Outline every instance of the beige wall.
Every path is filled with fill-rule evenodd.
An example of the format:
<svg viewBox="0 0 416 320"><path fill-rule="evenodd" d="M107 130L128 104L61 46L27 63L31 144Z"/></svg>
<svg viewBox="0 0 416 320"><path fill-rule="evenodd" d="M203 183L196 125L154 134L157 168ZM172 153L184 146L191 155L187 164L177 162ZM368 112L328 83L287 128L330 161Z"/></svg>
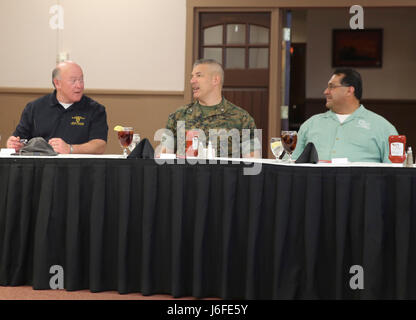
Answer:
<svg viewBox="0 0 416 320"><path fill-rule="evenodd" d="M363 78L363 98L370 99L416 99L416 94L414 76L416 72L416 43L415 39L416 21L416 8L388 8L382 9L364 8L364 28L383 28L383 68L357 68ZM349 20L352 15L345 9L309 9L307 15L307 70L306 93L307 98L320 98L333 70L331 53L332 33L332 28L349 28Z"/></svg>
<svg viewBox="0 0 416 320"><path fill-rule="evenodd" d="M135 132L140 134L141 138L148 138L154 147L159 143L153 140L155 132L159 129L165 127L169 114L173 112L179 107L184 104L183 98L183 94L171 94L157 93L154 95L145 94L117 95L89 94L89 96L106 106L109 130L108 139L108 145L106 153L111 154L121 153L121 149L113 129L115 125L130 126L134 128Z"/></svg>
<svg viewBox="0 0 416 320"><path fill-rule="evenodd" d="M70 59L80 63L84 70L87 88L144 90L184 91L185 38L186 18L186 0L4 0L0 0L0 87L51 88L50 74L55 64L57 53L61 51L69 52ZM49 22L54 15L49 13L50 7L58 3L64 8L64 30L51 30Z"/></svg>
<svg viewBox="0 0 416 320"><path fill-rule="evenodd" d="M120 153L121 151L112 128L116 125L131 125L143 137L147 137L155 145L153 137L156 130L165 126L168 115L183 103L185 55L186 0L0 0L0 134L2 138L0 146L4 147L6 139L14 130L20 118L21 112L26 104L38 97L52 91L51 72L55 65L58 52L68 52L71 59L79 63L83 67L85 79L86 94L106 106L109 126L108 145L106 153ZM50 7L59 3L64 8L64 30L52 30L49 23L54 14L49 12Z"/></svg>
<svg viewBox="0 0 416 320"><path fill-rule="evenodd" d="M86 94L106 107L109 128L108 141L106 152L108 154L114 154L121 153L121 149L116 138L116 135L113 129L115 125L133 126L135 132L140 134L141 138L148 138L154 147L159 143L152 140L157 129L165 127L168 115L184 104L183 97L183 93L169 93L159 92L154 94L148 93L122 93L118 94L112 93L108 94L100 93L96 93L89 91ZM21 113L27 103L47 93L47 90L38 90L38 92L24 92L17 90L4 91L6 89L0 89L0 134L1 136L0 147L5 147L7 138L11 135L20 119Z"/></svg>

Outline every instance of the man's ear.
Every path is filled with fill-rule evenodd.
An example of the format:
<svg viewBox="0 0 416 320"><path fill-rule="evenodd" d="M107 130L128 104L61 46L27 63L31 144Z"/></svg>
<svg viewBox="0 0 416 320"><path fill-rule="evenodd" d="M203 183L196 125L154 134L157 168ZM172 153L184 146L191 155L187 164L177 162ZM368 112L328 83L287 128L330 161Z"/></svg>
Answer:
<svg viewBox="0 0 416 320"><path fill-rule="evenodd" d="M355 93L355 88L353 86L349 86L348 88L348 92L353 96L355 96L354 91Z"/></svg>
<svg viewBox="0 0 416 320"><path fill-rule="evenodd" d="M53 82L54 84L56 89L59 85L59 80L55 78L54 80L53 78Z"/></svg>
<svg viewBox="0 0 416 320"><path fill-rule="evenodd" d="M220 84L221 79L219 74L215 73L212 78L213 80L213 84L217 85Z"/></svg>

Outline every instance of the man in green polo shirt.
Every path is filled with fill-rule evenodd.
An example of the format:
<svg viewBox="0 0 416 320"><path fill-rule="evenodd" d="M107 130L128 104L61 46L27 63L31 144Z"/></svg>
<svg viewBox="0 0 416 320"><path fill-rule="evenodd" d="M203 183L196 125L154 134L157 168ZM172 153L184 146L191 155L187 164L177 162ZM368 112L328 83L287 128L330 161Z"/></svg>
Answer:
<svg viewBox="0 0 416 320"><path fill-rule="evenodd" d="M181 107L169 116L166 127L170 134L167 134L162 138L160 152L165 152L169 153L176 152L181 155L180 142L184 145L184 141L185 136L180 137L180 132L184 133L196 130L200 130L199 139L204 141L204 148L209 140L217 151L217 156L234 157L259 157L261 146L259 139L255 135L254 131L256 127L254 120L248 112L226 100L222 95L222 89L224 78L224 72L222 66L214 60L208 59L203 59L195 62L193 66L191 82L193 94L194 102ZM205 137L205 139L201 139L202 132Z"/></svg>
<svg viewBox="0 0 416 320"><path fill-rule="evenodd" d="M389 153L388 136L398 134L394 126L381 116L365 108L360 102L362 94L362 82L360 74L354 70L347 67L335 70L324 92L326 99L327 112L313 116L303 123L298 133L298 141L293 156L294 160L298 158L307 144L311 142L315 145L320 160L331 160L335 158L348 158L348 162L390 162L388 158Z"/></svg>

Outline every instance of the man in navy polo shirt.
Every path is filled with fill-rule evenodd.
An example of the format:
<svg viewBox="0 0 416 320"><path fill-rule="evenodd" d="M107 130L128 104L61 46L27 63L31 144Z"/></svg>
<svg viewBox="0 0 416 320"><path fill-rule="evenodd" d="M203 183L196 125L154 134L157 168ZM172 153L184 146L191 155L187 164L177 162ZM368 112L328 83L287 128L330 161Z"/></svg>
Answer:
<svg viewBox="0 0 416 320"><path fill-rule="evenodd" d="M7 148L13 148L17 151L24 146L20 139L30 139L34 137L43 137L53 148L57 153L66 154L74 153L81 154L101 154L105 152L108 130L105 107L83 94L84 88L83 72L80 66L71 61L59 63L52 73L52 81L55 88L54 92L27 104L14 133L7 141Z"/></svg>

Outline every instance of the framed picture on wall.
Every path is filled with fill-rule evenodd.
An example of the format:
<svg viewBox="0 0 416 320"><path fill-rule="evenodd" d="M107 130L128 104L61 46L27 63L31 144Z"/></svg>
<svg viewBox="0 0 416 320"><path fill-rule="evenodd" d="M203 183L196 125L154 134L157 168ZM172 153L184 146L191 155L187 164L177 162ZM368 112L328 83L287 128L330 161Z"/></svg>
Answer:
<svg viewBox="0 0 416 320"><path fill-rule="evenodd" d="M383 29L377 29L353 30L349 29L333 29L332 54L332 67L354 67L377 68L382 68L382 51Z"/></svg>

